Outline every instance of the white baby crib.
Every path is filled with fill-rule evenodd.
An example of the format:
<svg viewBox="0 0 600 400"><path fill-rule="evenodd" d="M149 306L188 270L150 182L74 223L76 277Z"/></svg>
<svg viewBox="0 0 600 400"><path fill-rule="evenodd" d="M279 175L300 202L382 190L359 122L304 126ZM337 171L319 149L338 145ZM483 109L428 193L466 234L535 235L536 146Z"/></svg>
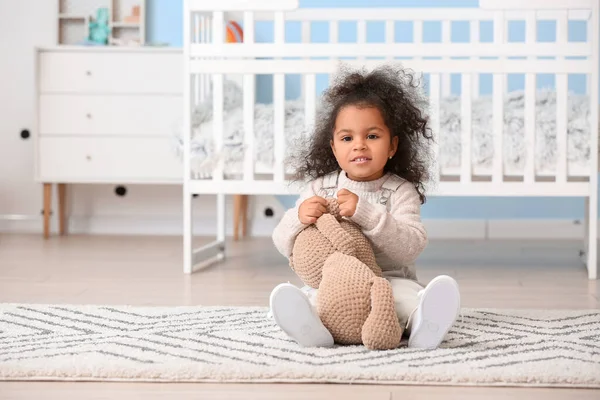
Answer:
<svg viewBox="0 0 600 400"><path fill-rule="evenodd" d="M480 0L480 8L374 8L298 9L296 0L222 0L213 3L202 0L184 0L184 126L182 140L184 179L184 273L190 273L200 264L223 257L225 249L225 195L297 194L299 188L289 183L290 171L285 159L293 140L307 135L315 117L318 102L317 81L321 75L335 73L340 62L369 68L381 63L400 62L428 79L429 114L436 139L436 184L428 196L570 196L586 198L585 261L590 279L597 279L598 135L598 17L598 2L593 0ZM217 194L217 237L213 243L197 249L192 246L192 198L194 194ZM271 105L256 104L256 75L273 75L273 100ZM556 41L549 43L536 41L536 27L539 20L553 20L556 25ZM450 42L452 21L468 21L471 35L470 43ZM273 24L273 43L255 43L255 23L270 20ZM569 42L568 23L574 20L587 21L587 41ZM431 21L441 21L441 43L422 42L423 25ZM508 42L507 23L514 20L525 21L525 43ZM569 73L586 75L587 89L586 95L573 95L568 92ZM344 21L356 21L356 43L339 43L339 26ZM226 23L233 20L243 25L243 42L225 43ZM327 23L330 41L324 43L310 43L312 22ZM301 91L298 100L286 98L285 75L300 75ZM379 43L367 43L367 27L374 20L384 25L384 40ZM412 42L396 41L395 26L400 21L412 22ZM524 90L511 93L507 91L507 74L524 74ZM536 74L554 74L555 90L543 91L536 87ZM301 25L301 42L286 42L286 23L293 21ZM479 83L483 74L492 74L492 95L480 96ZM479 41L481 21L493 23L493 42ZM460 96L452 96L450 90L451 74L460 74Z"/></svg>

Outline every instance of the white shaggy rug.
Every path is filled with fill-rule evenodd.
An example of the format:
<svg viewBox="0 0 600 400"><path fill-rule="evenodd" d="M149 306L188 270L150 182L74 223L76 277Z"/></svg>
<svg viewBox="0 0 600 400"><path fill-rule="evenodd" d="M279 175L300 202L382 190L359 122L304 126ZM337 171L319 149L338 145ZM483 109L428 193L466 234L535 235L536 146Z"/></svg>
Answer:
<svg viewBox="0 0 600 400"><path fill-rule="evenodd" d="M463 309L461 317L440 348L430 351L402 348L392 351L369 351L361 346L338 347L330 349L303 349L287 339L266 315L266 308L236 307L145 307L0 304L0 380L186 381L199 382L287 382L507 386L600 387L600 310L562 311Z"/></svg>

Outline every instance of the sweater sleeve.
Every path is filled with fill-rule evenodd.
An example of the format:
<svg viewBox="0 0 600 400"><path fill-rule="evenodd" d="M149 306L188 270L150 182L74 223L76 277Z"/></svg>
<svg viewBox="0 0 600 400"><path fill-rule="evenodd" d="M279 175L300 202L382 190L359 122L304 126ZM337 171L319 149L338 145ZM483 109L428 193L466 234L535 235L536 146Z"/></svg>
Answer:
<svg viewBox="0 0 600 400"><path fill-rule="evenodd" d="M350 219L357 223L362 229L364 234L370 239L377 251L385 254L399 265L409 265L414 263L417 258L425 248L428 242L427 233L420 217L420 199L416 188L408 182L399 187L397 191L390 197L391 205L389 213L383 204L372 204L363 199L359 198L355 213Z"/></svg>
<svg viewBox="0 0 600 400"><path fill-rule="evenodd" d="M278 224L275 228L272 235L272 239L275 246L280 253L286 257L289 258L291 254L296 236L309 225L301 223L298 217L298 210L303 201L315 195L317 182L314 181L305 188L300 195L294 207L286 211Z"/></svg>

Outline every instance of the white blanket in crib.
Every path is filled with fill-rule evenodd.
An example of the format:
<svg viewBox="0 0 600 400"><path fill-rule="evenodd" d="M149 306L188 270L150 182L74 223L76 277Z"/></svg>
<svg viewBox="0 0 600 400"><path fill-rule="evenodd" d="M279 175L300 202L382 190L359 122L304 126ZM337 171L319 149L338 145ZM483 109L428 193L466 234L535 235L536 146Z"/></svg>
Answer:
<svg viewBox="0 0 600 400"><path fill-rule="evenodd" d="M245 149L244 136L244 118L242 104L242 90L230 81L226 86L225 94L224 145L222 152L215 153L212 130L212 108L210 103L203 104L194 111L192 118L193 131L192 148L193 170L198 176L210 170L217 159L223 157L225 174L242 174ZM524 92L517 91L507 94L504 104L503 162L506 174L523 174L526 157L524 110ZM556 170L556 97L553 91L541 90L536 93L536 124L535 143L536 153L535 162L538 175L553 175ZM588 96L569 94L567 111L568 123L567 144L568 166L571 174L586 174L590 153L589 149L590 111ZM440 101L440 130L437 134L439 146L438 166L446 173L459 173L461 161L461 97L446 97ZM472 157L473 171L477 174L489 174L492 169L494 152L492 108L492 96L475 98L472 104ZM269 172L274 160L273 109L272 104L256 104L254 111L254 138L255 168L257 172ZM304 102L300 100L288 100L285 105L285 128L286 156L295 150L294 144L306 133L304 118ZM181 134L177 133L177 147L180 152L182 145Z"/></svg>

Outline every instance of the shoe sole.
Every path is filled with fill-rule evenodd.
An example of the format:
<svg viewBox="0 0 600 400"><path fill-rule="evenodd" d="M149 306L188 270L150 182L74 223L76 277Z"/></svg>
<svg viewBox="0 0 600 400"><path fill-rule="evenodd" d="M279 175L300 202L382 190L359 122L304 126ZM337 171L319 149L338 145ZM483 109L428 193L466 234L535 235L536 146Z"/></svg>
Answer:
<svg viewBox="0 0 600 400"><path fill-rule="evenodd" d="M437 348L441 343L460 313L460 293L457 283L451 278L447 276L438 276L431 281L422 295L419 307L415 312L414 320L408 344L408 348L417 348L430 349Z"/></svg>
<svg viewBox="0 0 600 400"><path fill-rule="evenodd" d="M288 283L284 283L277 286L272 292L270 298L270 304L273 318L279 327L289 336L299 344L304 347L331 347L334 343L333 337L313 311L312 306L307 296L298 288Z"/></svg>

